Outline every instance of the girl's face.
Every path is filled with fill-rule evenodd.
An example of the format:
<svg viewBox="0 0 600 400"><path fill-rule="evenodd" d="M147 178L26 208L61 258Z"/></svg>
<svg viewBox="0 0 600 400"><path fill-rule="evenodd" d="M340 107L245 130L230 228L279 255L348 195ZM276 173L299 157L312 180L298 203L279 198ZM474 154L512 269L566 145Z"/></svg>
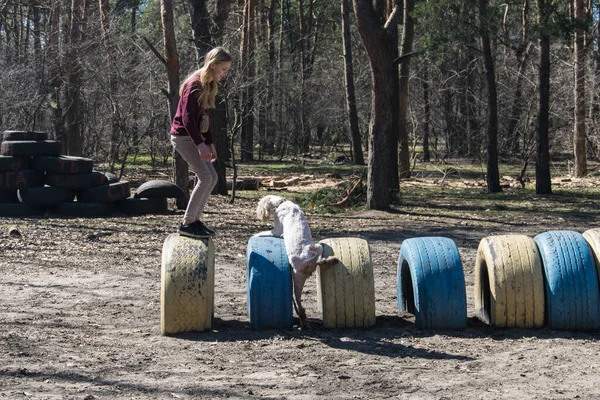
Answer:
<svg viewBox="0 0 600 400"><path fill-rule="evenodd" d="M211 65L211 69L212 71L213 77L216 81L220 81L223 77L225 77L228 71L231 66L232 62L223 62L221 63L215 63Z"/></svg>

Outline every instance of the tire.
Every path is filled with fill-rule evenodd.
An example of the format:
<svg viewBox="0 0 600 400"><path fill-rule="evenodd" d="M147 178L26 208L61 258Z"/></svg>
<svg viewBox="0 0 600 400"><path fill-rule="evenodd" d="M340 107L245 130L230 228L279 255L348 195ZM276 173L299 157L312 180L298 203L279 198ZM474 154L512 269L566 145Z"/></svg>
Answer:
<svg viewBox="0 0 600 400"><path fill-rule="evenodd" d="M248 243L246 258L247 302L250 323L254 329L288 329L293 327L291 269L288 259L283 239L274 237L251 237Z"/></svg>
<svg viewBox="0 0 600 400"><path fill-rule="evenodd" d="M107 177L102 173L94 171L94 172L86 174L67 175L63 174L50 173L46 174L46 184L67 189L80 190L88 189L92 187L100 186L107 184Z"/></svg>
<svg viewBox="0 0 600 400"><path fill-rule="evenodd" d="M597 274L599 278L599 283L600 281L600 228L596 228L594 229L590 229L584 232L583 235L584 238L590 247L592 252L596 269Z"/></svg>
<svg viewBox="0 0 600 400"><path fill-rule="evenodd" d="M48 139L48 134L44 132L26 131L3 131L3 141L42 141Z"/></svg>
<svg viewBox="0 0 600 400"><path fill-rule="evenodd" d="M78 174L91 173L93 168L93 160L88 158L61 155L56 157L43 156L34 158L33 163L34 169L46 172L60 174Z"/></svg>
<svg viewBox="0 0 600 400"><path fill-rule="evenodd" d="M77 196L78 201L82 202L113 203L126 199L131 195L130 190L130 186L128 181L122 181L114 183L93 187L80 192Z"/></svg>
<svg viewBox="0 0 600 400"><path fill-rule="evenodd" d="M546 310L546 326L553 329L592 330L600 328L600 290L592 250L580 233L572 231L551 231L537 235L534 239L540 252L545 278Z"/></svg>
<svg viewBox="0 0 600 400"><path fill-rule="evenodd" d="M153 198L158 197L173 198L184 197L184 192L180 187L173 183L169 181L163 180L152 180L146 182L142 184L137 188L134 196L136 197Z"/></svg>
<svg viewBox="0 0 600 400"><path fill-rule="evenodd" d="M60 142L52 140L35 141L31 140L13 141L5 141L2 142L0 149L0 154L4 155L15 156L35 157L38 156L58 156L61 150L61 146Z"/></svg>
<svg viewBox="0 0 600 400"><path fill-rule="evenodd" d="M397 298L399 311L407 311L415 315L415 326L419 329L461 329L466 328L467 316L465 283L463 270L457 247L451 239L442 237L424 237L405 240L402 244L399 255L397 274Z"/></svg>
<svg viewBox="0 0 600 400"><path fill-rule="evenodd" d="M6 156L0 155L0 172L15 171L29 169L29 159L24 157L18 157Z"/></svg>
<svg viewBox="0 0 600 400"><path fill-rule="evenodd" d="M130 197L117 203L120 212L131 215L154 214L159 214L167 211L168 205L166 198L138 198Z"/></svg>
<svg viewBox="0 0 600 400"><path fill-rule="evenodd" d="M372 260L369 246L366 240L358 238L336 238L319 241L323 248L323 257L335 256L341 261L331 266L317 268L317 282L318 306L322 313L323 327L330 328L371 327L375 325L376 320L375 309L374 278Z"/></svg>
<svg viewBox="0 0 600 400"><path fill-rule="evenodd" d="M66 202L58 205L54 210L55 213L63 216L87 218L102 217L107 217L111 216L115 206L111 203L90 203L70 202Z"/></svg>
<svg viewBox="0 0 600 400"><path fill-rule="evenodd" d="M474 299L476 312L482 321L496 327L537 328L543 327L545 306L544 283L541 259L536 245L531 237L523 235L504 235L502 236L493 236L482 239L477 250L475 273Z"/></svg>
<svg viewBox="0 0 600 400"><path fill-rule="evenodd" d="M43 214L43 210L23 204L19 203L2 203L0 206L0 217L22 217L37 216Z"/></svg>
<svg viewBox="0 0 600 400"><path fill-rule="evenodd" d="M18 171L14 171L0 172L0 190L10 190L25 189L30 187L41 186L43 185L43 180L42 176L38 171L32 170L20 170Z"/></svg>
<svg viewBox="0 0 600 400"><path fill-rule="evenodd" d="M18 190L0 190L0 203L19 203L18 192Z"/></svg>
<svg viewBox="0 0 600 400"><path fill-rule="evenodd" d="M74 192L70 190L51 186L42 186L20 190L19 190L18 195L19 201L30 206L46 208L53 208L65 202L72 202L75 196Z"/></svg>
<svg viewBox="0 0 600 400"><path fill-rule="evenodd" d="M211 239L200 240L186 237L173 233L168 236L163 244L162 255L161 282L161 331L163 335L194 331L202 331L211 329L214 310L214 246Z"/></svg>
<svg viewBox="0 0 600 400"><path fill-rule="evenodd" d="M105 172L104 175L106 176L108 184L113 183L119 182L119 178L116 175L109 172Z"/></svg>

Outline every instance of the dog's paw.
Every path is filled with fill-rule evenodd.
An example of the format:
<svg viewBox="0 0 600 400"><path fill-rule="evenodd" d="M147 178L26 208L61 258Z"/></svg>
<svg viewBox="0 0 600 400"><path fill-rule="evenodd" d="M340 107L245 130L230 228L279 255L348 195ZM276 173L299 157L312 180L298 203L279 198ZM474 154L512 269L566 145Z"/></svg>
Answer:
<svg viewBox="0 0 600 400"><path fill-rule="evenodd" d="M332 266L340 262L340 261L337 257L333 256L329 256L329 257L319 259L317 262L317 265L325 267Z"/></svg>

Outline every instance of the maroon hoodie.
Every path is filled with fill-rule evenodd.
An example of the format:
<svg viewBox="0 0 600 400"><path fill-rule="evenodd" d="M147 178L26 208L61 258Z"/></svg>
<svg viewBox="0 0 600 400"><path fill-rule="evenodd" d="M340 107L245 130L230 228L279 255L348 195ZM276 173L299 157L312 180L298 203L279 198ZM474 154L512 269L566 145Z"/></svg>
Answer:
<svg viewBox="0 0 600 400"><path fill-rule="evenodd" d="M171 126L170 134L175 135L189 135L196 145L203 143L209 145L213 143L213 138L210 129L202 135L199 130L201 120L203 115L208 114L208 110L198 104L198 97L202 89L200 85L200 81L197 79L188 83L184 88L179 101L174 119Z"/></svg>

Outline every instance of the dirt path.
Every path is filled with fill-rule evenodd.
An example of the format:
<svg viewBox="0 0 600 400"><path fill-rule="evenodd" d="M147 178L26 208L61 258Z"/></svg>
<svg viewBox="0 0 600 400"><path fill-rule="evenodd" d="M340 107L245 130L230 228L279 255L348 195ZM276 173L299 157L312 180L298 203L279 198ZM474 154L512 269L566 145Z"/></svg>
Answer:
<svg viewBox="0 0 600 400"><path fill-rule="evenodd" d="M309 216L315 238L358 236L369 240L375 271L377 326L370 329L322 330L316 302L316 279L309 279L303 295L313 330L255 331L249 328L246 307L245 255L247 240L254 233L266 229L252 218L256 200L240 199L232 206L224 198L212 197L208 209L221 211L207 215L207 221L221 233L216 242L215 322L213 331L168 337L160 336L160 259L163 241L174 229L178 215L98 219L0 219L0 399L195 399L199 398L340 399L592 399L600 397L600 348L597 334L547 330L491 329L473 318L473 273L476 247L482 238L491 234L518 233L533 235L555 228L583 231L600 225L594 214L540 213L524 215L504 209L466 208L460 213L442 202L419 206L417 200L397 213L367 212L343 216ZM398 315L396 308L396 264L401 241L415 236L443 236L452 238L459 247L467 285L469 327L463 331L415 331L410 315ZM15 226L23 237L9 237L8 230Z"/></svg>

